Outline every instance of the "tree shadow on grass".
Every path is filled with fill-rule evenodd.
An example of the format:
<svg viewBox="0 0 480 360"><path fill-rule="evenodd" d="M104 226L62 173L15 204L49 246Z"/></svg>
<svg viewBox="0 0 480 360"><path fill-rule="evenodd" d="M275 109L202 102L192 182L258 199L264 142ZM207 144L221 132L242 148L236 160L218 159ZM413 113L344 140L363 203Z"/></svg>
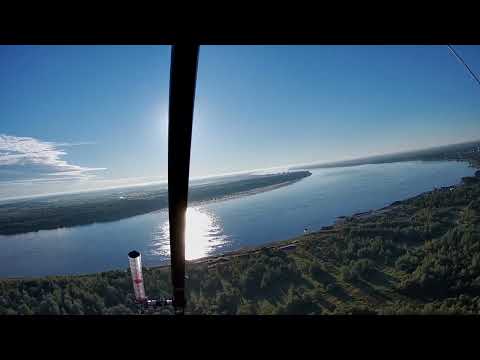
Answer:
<svg viewBox="0 0 480 360"><path fill-rule="evenodd" d="M335 310L336 306L330 302L326 300L323 298L316 298L315 300L318 304L320 306L323 308L328 309L326 310L331 311Z"/></svg>
<svg viewBox="0 0 480 360"><path fill-rule="evenodd" d="M357 290L361 292L361 294L371 300L372 300L377 303L381 303L386 301L391 300L391 297L380 291L371 286L369 283L362 279L356 279L352 284ZM385 285L384 283L381 285Z"/></svg>
<svg viewBox="0 0 480 360"><path fill-rule="evenodd" d="M353 298L350 294L345 291L345 289L336 283L333 283L328 285L326 289L329 294L344 302L353 300Z"/></svg>
<svg viewBox="0 0 480 360"><path fill-rule="evenodd" d="M373 269L369 275L368 277L368 281L372 284L378 286L392 287L396 284L397 280L392 276L384 272L380 271L376 269Z"/></svg>

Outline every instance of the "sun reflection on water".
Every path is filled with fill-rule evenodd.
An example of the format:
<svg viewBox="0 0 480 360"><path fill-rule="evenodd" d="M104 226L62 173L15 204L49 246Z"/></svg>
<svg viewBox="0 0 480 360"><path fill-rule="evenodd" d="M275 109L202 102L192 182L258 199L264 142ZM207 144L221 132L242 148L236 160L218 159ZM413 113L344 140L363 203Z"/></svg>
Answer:
<svg viewBox="0 0 480 360"><path fill-rule="evenodd" d="M192 260L207 256L216 249L226 244L228 238L223 233L223 228L219 219L213 214L204 209L197 207L188 207L186 213L185 246L185 256L187 260ZM169 224L168 220L159 226L158 230L153 233L153 244L152 255L163 256L170 256L169 229Z"/></svg>

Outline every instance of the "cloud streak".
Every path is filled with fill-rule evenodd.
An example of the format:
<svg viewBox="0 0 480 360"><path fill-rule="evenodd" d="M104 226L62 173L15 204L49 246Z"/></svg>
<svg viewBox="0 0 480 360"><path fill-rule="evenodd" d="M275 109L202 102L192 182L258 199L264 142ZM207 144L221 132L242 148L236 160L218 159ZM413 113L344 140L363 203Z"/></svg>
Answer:
<svg viewBox="0 0 480 360"><path fill-rule="evenodd" d="M86 179L94 176L92 172L100 170L105 170L105 168L92 168L84 167L68 163L63 157L68 154L61 148L71 146L84 145L93 143L64 143L46 142L30 137L22 137L0 134L0 181L37 179L47 176L52 179L56 178L67 179Z"/></svg>

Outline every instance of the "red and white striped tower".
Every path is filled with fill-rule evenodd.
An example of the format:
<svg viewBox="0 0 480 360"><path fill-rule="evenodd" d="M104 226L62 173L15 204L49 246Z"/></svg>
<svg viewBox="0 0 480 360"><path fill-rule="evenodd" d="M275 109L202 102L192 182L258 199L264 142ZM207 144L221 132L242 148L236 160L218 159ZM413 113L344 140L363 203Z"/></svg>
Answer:
<svg viewBox="0 0 480 360"><path fill-rule="evenodd" d="M129 261L134 290L136 300L140 302L145 302L146 298L143 279L142 271L141 256L139 252L135 251L131 251L128 255L129 257Z"/></svg>

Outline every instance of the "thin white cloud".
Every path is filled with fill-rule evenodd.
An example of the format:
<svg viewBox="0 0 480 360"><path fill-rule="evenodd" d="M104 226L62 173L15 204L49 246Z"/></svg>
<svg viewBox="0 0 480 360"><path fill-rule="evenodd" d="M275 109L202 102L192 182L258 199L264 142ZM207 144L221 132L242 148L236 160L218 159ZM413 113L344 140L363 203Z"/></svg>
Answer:
<svg viewBox="0 0 480 360"><path fill-rule="evenodd" d="M88 192L94 190L108 190L132 188L153 185L157 185L166 189L167 183L165 177L159 176L147 176L145 177L138 177L111 179L94 178L87 181L83 178L75 178L79 181L72 182L70 178L66 179L61 177L55 178L41 178L29 180L18 180L0 181L0 202L10 201L48 195L57 195Z"/></svg>
<svg viewBox="0 0 480 360"><path fill-rule="evenodd" d="M37 179L47 175L50 177L59 177L67 179L86 178L92 178L91 171L105 170L105 168L89 168L71 164L61 158L68 154L60 147L83 145L92 143L59 143L42 141L31 137L22 137L0 134L0 181L10 180L33 179Z"/></svg>

